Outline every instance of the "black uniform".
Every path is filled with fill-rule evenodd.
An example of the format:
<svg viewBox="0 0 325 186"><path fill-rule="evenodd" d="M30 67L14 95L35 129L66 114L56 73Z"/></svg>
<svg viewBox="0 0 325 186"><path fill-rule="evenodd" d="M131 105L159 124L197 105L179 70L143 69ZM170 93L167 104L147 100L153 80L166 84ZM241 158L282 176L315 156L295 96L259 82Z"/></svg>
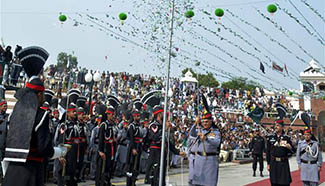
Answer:
<svg viewBox="0 0 325 186"><path fill-rule="evenodd" d="M114 171L114 165L116 150L117 149L116 136L117 135L114 131L113 126L114 128L114 123L110 122L111 121L106 121L101 124L99 131L99 144L98 146L99 150L97 151L105 153L106 158L104 167L103 164L104 161L99 155L98 160L96 174L96 186L100 186L103 181L105 186L111 186L111 179L113 175Z"/></svg>
<svg viewBox="0 0 325 186"><path fill-rule="evenodd" d="M159 122L155 121L150 124L147 139L146 139L150 145L150 149L148 162L146 170L146 178L145 183L149 183L153 186L155 186L159 185L159 179L161 151L162 137L162 126ZM166 166L167 164L166 156L164 156L163 175L163 185L165 185ZM169 146L169 150L171 150L174 154L178 155L179 151L175 148L175 146L170 144ZM164 147L168 147L167 145ZM167 149L166 152L164 153L167 153Z"/></svg>
<svg viewBox="0 0 325 186"><path fill-rule="evenodd" d="M67 121L66 123L62 123L60 126L59 143L60 144L62 143L71 145L72 147L66 156L66 174L64 178L65 181L66 179L67 186L76 186L77 184L77 173L78 157L79 145L80 141L79 137L80 137L78 128L77 123L76 121ZM60 178L62 174L62 169L60 172L59 170L59 175L58 182L62 182L62 178ZM61 183L58 184L61 185Z"/></svg>
<svg viewBox="0 0 325 186"><path fill-rule="evenodd" d="M129 125L127 134L129 141L128 160L127 165L128 163L127 181L127 185L135 185L136 179L139 174L140 164L140 159L143 147L143 137L140 130L140 124L136 122L134 122ZM133 155L132 152L133 149L135 149L137 153L137 155Z"/></svg>
<svg viewBox="0 0 325 186"><path fill-rule="evenodd" d="M268 165L270 165L270 179L272 186L281 185L289 185L292 181L290 171L289 163L288 159L294 151L292 143L291 138L283 133L279 136L276 135L278 134L275 134L268 136L267 141L267 147L266 156ZM282 145L286 144L286 143L290 144L293 150L289 150L288 148L281 146Z"/></svg>
<svg viewBox="0 0 325 186"><path fill-rule="evenodd" d="M265 142L264 138L258 135L258 136L253 137L252 142L250 144L250 152L252 152L253 160L253 168L254 174L257 168L257 161L259 161L260 169L261 174L262 172L264 167L263 162L263 152L265 152Z"/></svg>
<svg viewBox="0 0 325 186"><path fill-rule="evenodd" d="M33 127L30 144L30 149L27 158L27 162L10 162L4 179L3 186L32 186L30 185L37 186L44 186L44 163L46 159L53 156L54 150L52 144L52 139L49 130L49 118L48 113L45 113L45 111L39 108L37 111L35 122ZM39 128L36 131L36 126L40 123L44 115L46 115L45 118ZM6 156L10 156L7 151Z"/></svg>

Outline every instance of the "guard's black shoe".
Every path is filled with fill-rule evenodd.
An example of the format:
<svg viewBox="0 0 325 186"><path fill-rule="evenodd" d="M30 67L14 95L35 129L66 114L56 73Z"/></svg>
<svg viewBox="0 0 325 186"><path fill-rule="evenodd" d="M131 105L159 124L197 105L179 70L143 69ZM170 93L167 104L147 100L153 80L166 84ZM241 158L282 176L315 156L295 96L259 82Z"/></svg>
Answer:
<svg viewBox="0 0 325 186"><path fill-rule="evenodd" d="M261 172L260 171L260 176L263 177L264 177L263 173Z"/></svg>
<svg viewBox="0 0 325 186"><path fill-rule="evenodd" d="M254 170L253 177L256 177L256 172Z"/></svg>

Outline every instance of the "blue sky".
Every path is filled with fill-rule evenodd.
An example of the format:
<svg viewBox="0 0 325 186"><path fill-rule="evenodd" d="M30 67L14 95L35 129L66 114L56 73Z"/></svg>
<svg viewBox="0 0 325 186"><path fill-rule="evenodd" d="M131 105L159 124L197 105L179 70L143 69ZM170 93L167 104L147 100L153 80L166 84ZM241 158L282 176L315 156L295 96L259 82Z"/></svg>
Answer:
<svg viewBox="0 0 325 186"><path fill-rule="evenodd" d="M294 6L287 0L270 1L256 0L221 0L217 1L199 0L176 0L176 15L173 51L177 56L172 58L171 75L178 78L181 74L181 70L189 66L202 73L209 72L214 73L219 81L225 81L234 76L243 76L271 88L299 88L299 81L295 78L306 67L312 56L325 67L324 46L316 39L320 37L315 33L314 28L324 39L324 21L302 2L305 1L324 17L325 1L319 0L291 0ZM23 46L39 45L48 50L51 55L47 64L55 63L58 52L74 53L78 58L80 65L95 70L123 71L156 75L164 75L166 71L167 52L169 33L170 2L158 0L109 1L105 0L88 1L72 0L33 0L29 1L9 0L1 0L0 36L7 45L14 45L18 44ZM226 11L224 16L219 20L213 15L215 8L227 9L243 20L261 29L260 33ZM285 9L301 22L301 26L280 9L272 16L265 9L271 3L278 3L281 9ZM291 76L289 77L270 69L272 61L283 67L285 63ZM270 18L284 30L287 36L259 14L256 9ZM183 15L185 11L193 8L195 15L191 20L187 20ZM127 12L128 18L122 25L117 18L120 12ZM63 25L59 22L58 17L61 12L69 18ZM260 60L265 64L266 74L262 75L259 69ZM194 65L198 60L201 64L198 68ZM207 12L212 14L210 19L203 11ZM272 42L265 34L266 34L277 42ZM312 34L308 33L303 27L307 28ZM283 47L276 44L281 43Z"/></svg>

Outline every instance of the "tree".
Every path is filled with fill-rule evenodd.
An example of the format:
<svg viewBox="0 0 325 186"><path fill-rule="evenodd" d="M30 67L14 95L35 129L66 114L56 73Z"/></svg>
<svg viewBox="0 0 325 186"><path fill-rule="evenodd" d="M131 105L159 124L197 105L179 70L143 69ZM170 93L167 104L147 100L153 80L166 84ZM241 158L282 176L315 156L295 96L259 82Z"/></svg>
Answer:
<svg viewBox="0 0 325 186"><path fill-rule="evenodd" d="M219 83L215 78L212 73L202 74L198 74L198 78L197 75L191 68L187 68L182 71L182 76L184 77L186 72L189 71L194 75L192 76L199 80L198 81L200 86L211 87L218 87L219 85Z"/></svg>
<svg viewBox="0 0 325 186"><path fill-rule="evenodd" d="M239 77L237 78L233 78L231 81L225 82L222 83L221 87L225 89L225 88L232 89L238 89L249 90L253 90L257 88L255 87L260 87L256 82L252 81L247 81L247 78Z"/></svg>
<svg viewBox="0 0 325 186"><path fill-rule="evenodd" d="M57 68L61 70L65 69L69 69L77 67L78 63L77 57L72 55L73 54L68 54L64 52L62 52L58 54L57 61Z"/></svg>

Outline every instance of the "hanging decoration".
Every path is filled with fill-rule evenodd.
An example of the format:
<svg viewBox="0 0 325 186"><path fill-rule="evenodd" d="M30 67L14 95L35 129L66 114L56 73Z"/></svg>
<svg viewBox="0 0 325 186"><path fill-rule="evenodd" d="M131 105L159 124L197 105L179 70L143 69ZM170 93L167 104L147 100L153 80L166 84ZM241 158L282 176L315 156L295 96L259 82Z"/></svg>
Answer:
<svg viewBox="0 0 325 186"><path fill-rule="evenodd" d="M292 42L298 47L307 55L312 59L316 60L315 61L319 63L320 62L316 59L308 52L299 44L293 39L291 38L285 30L284 27L283 27L273 20L266 16L259 10L256 8L254 9L265 19L273 24L274 26L275 27L281 32ZM304 61L304 63L308 65L308 62Z"/></svg>
<svg viewBox="0 0 325 186"><path fill-rule="evenodd" d="M124 22L127 18L127 14L125 13L120 13L119 15L119 19L120 19L122 26L124 23Z"/></svg>
<svg viewBox="0 0 325 186"><path fill-rule="evenodd" d="M267 33L263 31L262 30L262 29L245 20L244 20L237 15L236 15L232 12L230 10L226 9L227 12L231 14L231 16L236 18L240 20L243 24L244 23L249 26L253 28L257 31L260 32L272 42L274 42L279 46L285 50L289 53L291 54L297 59L303 63L305 63L305 61L300 57L296 54L292 52L292 51L279 41L277 40ZM276 55L271 55L276 58L280 61L277 57ZM282 62L283 64L285 63L283 62ZM293 71L295 70L290 70ZM295 76L297 76L296 74Z"/></svg>
<svg viewBox="0 0 325 186"><path fill-rule="evenodd" d="M60 22L61 20L61 23L64 23L67 19L66 15L62 14L60 14L59 19Z"/></svg>
<svg viewBox="0 0 325 186"><path fill-rule="evenodd" d="M288 95L291 96L293 95L293 92L289 91Z"/></svg>
<svg viewBox="0 0 325 186"><path fill-rule="evenodd" d="M307 0L299 0L302 2L312 11L315 13L313 14L316 14L321 20L322 18L322 20L325 24L325 20L323 16L314 8L305 1Z"/></svg>
<svg viewBox="0 0 325 186"><path fill-rule="evenodd" d="M277 10L277 6L275 4L271 4L267 6L267 11L272 14L270 15L273 15Z"/></svg>
<svg viewBox="0 0 325 186"><path fill-rule="evenodd" d="M194 17L195 14L194 14L193 10L189 10L185 13L185 17L191 19L193 17Z"/></svg>
<svg viewBox="0 0 325 186"><path fill-rule="evenodd" d="M218 17L219 17L220 20L221 18L224 14L224 13L223 9L219 8L218 7L215 11L215 15Z"/></svg>

